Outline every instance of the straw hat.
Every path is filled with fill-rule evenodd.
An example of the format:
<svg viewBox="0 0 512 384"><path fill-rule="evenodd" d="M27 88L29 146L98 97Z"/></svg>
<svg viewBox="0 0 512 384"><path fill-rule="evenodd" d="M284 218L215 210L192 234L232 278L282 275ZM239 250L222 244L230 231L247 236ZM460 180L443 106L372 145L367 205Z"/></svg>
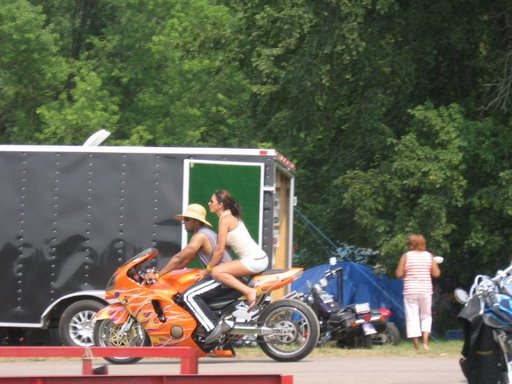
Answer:
<svg viewBox="0 0 512 384"><path fill-rule="evenodd" d="M212 226L206 219L206 210L202 205L198 204L189 204L185 212L183 214L177 215L174 217L178 220L183 221L185 217L186 218L189 218L197 220L205 224L210 227L212 227Z"/></svg>

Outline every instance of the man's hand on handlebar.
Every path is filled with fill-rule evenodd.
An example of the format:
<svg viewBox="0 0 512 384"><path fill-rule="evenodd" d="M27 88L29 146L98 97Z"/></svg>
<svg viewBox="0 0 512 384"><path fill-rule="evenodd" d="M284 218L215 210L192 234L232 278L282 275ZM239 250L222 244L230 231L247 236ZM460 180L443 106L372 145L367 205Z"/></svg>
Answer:
<svg viewBox="0 0 512 384"><path fill-rule="evenodd" d="M156 282L159 278L159 274L156 270L152 269L154 270L148 270L144 276L144 279L143 284L146 285L150 285L156 283Z"/></svg>

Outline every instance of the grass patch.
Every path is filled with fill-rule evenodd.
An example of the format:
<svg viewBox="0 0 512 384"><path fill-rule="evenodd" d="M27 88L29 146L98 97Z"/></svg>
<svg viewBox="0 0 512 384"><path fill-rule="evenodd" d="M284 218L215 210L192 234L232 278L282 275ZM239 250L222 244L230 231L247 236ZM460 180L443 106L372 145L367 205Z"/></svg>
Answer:
<svg viewBox="0 0 512 384"><path fill-rule="evenodd" d="M337 348L334 344L329 344L325 346L315 348L311 355L315 357L374 357L416 357L423 358L427 357L436 358L456 358L461 357L462 341L448 341L441 340L437 341L431 341L430 346L430 350L426 351L422 349L416 351L411 342L405 341L400 342L398 345L394 346L387 345L383 346L374 346L370 349L359 348L353 349ZM252 347L242 347L234 348L238 358L257 358L266 356L258 346Z"/></svg>

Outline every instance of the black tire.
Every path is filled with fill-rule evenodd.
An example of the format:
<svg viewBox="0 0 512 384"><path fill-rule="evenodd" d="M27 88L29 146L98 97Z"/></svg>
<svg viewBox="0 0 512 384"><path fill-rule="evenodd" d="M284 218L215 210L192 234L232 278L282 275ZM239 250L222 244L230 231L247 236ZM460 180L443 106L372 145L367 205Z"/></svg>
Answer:
<svg viewBox="0 0 512 384"><path fill-rule="evenodd" d="M337 340L336 345L338 348L353 349L357 349L361 348L368 349L372 349L373 343L372 335L351 335L339 340Z"/></svg>
<svg viewBox="0 0 512 384"><path fill-rule="evenodd" d="M300 301L291 299L284 299L269 304L260 314L258 320L258 325L263 326L281 331L281 333L265 335L259 335L257 339L260 347L266 355L277 361L286 362L298 361L306 357L313 351L317 344L319 339L320 329L317 317L310 307Z"/></svg>
<svg viewBox="0 0 512 384"><path fill-rule="evenodd" d="M90 346L94 343L93 338L94 318L97 312L104 307L106 304L93 300L80 300L70 305L65 309L60 318L58 328L60 340L64 345L71 346Z"/></svg>
<svg viewBox="0 0 512 384"><path fill-rule="evenodd" d="M386 322L386 328L384 331L377 334L373 336L373 344L380 345L398 345L401 339L401 335L399 330L397 326L392 322Z"/></svg>
<svg viewBox="0 0 512 384"><path fill-rule="evenodd" d="M372 349L373 347L373 343L372 336L370 335L365 335L361 337L361 347L365 349Z"/></svg>
<svg viewBox="0 0 512 384"><path fill-rule="evenodd" d="M150 346L150 340L142 326L132 318L128 318L132 323L129 328L124 330L124 334L120 335L120 332L125 324L117 325L109 319L104 319L96 321L94 328L94 345L102 347L135 347ZM114 364L132 364L141 360L141 357L104 357L104 359Z"/></svg>

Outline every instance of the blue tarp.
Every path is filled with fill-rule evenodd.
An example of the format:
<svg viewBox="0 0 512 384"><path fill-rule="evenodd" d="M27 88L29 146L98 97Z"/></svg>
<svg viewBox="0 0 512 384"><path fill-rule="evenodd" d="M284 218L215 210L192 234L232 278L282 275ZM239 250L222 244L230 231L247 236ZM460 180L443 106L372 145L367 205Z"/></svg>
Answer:
<svg viewBox="0 0 512 384"><path fill-rule="evenodd" d="M390 321L394 322L400 329L404 329L405 319L403 305L403 284L402 280L396 279L390 279L383 275L378 276L368 266L349 262L338 262L334 268L342 267L342 271L338 275L338 280L334 279L330 280L328 285L325 290L332 295L341 306L345 306L349 304L369 302L371 308L375 309L384 307L390 310L392 314ZM307 282L316 283L324 276L324 271L330 267L327 263L306 270L298 280L292 283L292 290L299 292L306 292L308 289Z"/></svg>

